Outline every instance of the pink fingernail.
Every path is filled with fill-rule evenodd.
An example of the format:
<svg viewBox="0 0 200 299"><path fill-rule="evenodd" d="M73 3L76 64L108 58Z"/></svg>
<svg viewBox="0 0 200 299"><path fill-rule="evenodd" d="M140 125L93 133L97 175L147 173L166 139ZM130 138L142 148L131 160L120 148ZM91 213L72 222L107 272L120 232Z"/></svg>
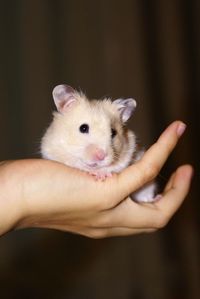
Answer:
<svg viewBox="0 0 200 299"><path fill-rule="evenodd" d="M160 200L163 196L161 194L157 194L154 199L154 202L156 202Z"/></svg>
<svg viewBox="0 0 200 299"><path fill-rule="evenodd" d="M182 123L181 122L178 126L177 130L177 134L180 138L182 136L185 131L186 127L187 127L186 124Z"/></svg>

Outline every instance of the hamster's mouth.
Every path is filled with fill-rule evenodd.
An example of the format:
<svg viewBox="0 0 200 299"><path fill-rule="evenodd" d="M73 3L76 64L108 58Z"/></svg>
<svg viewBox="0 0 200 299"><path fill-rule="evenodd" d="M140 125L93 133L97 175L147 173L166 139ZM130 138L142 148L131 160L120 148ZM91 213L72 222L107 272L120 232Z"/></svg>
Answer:
<svg viewBox="0 0 200 299"><path fill-rule="evenodd" d="M90 162L92 163L85 163L86 167L89 169L94 169L102 167L97 163L95 162Z"/></svg>
<svg viewBox="0 0 200 299"><path fill-rule="evenodd" d="M87 163L87 167L88 166L92 168L94 168L98 167L98 163L94 163L96 162L92 163Z"/></svg>
<svg viewBox="0 0 200 299"><path fill-rule="evenodd" d="M100 168L109 166L108 163L102 163L92 162L88 162L90 163L85 163L86 168L89 170L100 169Z"/></svg>

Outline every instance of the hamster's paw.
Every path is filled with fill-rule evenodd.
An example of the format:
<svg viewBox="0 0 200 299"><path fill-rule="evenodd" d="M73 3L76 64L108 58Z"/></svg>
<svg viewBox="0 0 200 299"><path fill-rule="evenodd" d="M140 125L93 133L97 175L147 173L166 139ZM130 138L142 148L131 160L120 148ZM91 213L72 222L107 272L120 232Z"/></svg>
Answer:
<svg viewBox="0 0 200 299"><path fill-rule="evenodd" d="M143 202L147 203L154 202L158 200L158 196L154 195L156 194L156 185L153 181L152 183L150 183L140 189L132 194L131 197L131 198L137 202Z"/></svg>
<svg viewBox="0 0 200 299"><path fill-rule="evenodd" d="M100 170L96 170L94 171L90 171L89 174L93 176L94 176L94 178L98 181L104 181L106 178L111 177L112 177L112 173L108 172L105 172Z"/></svg>

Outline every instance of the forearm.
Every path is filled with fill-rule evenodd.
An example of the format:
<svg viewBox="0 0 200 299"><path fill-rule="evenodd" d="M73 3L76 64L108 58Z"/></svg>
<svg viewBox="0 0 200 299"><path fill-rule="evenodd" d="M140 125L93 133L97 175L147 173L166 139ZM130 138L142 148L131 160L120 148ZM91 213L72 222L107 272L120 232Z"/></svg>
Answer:
<svg viewBox="0 0 200 299"><path fill-rule="evenodd" d="M70 196L74 197L69 188L73 188L75 194L77 189L73 184L73 179L70 181L70 174L65 166L63 165L59 168L55 162L55 169L54 166L54 162L38 159L27 159L23 160L4 161L0 163L0 236L11 230L35 226L42 226L43 220L45 221L45 214L51 214L52 211L56 210L60 198L65 198L65 213L66 215L70 204ZM66 174L66 181L65 178L65 172ZM64 168L64 174L62 171ZM77 193L76 197L79 197Z"/></svg>
<svg viewBox="0 0 200 299"><path fill-rule="evenodd" d="M56 222L64 226L64 230L73 231L72 226L78 221L73 218L87 218L90 213L97 210L102 201L102 192L97 191L102 189L102 185L96 182L93 177L76 169L73 169L57 162L40 159L25 159L0 163L0 236L10 230L15 229L33 227L52 227L56 228Z"/></svg>
<svg viewBox="0 0 200 299"><path fill-rule="evenodd" d="M20 195L19 197L21 184L17 179L17 178L14 167L13 168L14 161L6 161L0 163L0 235L2 235L11 230L15 228L22 215L23 211L23 209L22 205L20 201Z"/></svg>

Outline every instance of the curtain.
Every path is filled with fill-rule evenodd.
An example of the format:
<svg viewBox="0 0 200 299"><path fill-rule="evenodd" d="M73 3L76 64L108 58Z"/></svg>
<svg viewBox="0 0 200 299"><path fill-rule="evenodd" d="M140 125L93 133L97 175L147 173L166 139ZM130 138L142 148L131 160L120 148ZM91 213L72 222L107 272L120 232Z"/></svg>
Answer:
<svg viewBox="0 0 200 299"><path fill-rule="evenodd" d="M143 145L150 146L169 123L176 119L182 119L188 126L186 133L168 160L158 179L162 187L171 173L179 164L190 163L195 167L195 176L191 191L182 207L165 228L153 234L101 240L92 240L79 236L51 230L31 229L10 233L0 239L0 285L2 298L45 298L100 299L104 298L169 299L196 299L200 297L199 230L199 158L200 44L200 1L152 1L126 0L122 1L58 0L20 0L16 1L0 1L0 45L0 133L1 139L0 160L39 157L40 139L51 120L54 107L51 93L55 85L65 83L84 91L90 99L108 96L113 98L126 97L134 97L138 104L134 115L129 125L136 133Z"/></svg>

